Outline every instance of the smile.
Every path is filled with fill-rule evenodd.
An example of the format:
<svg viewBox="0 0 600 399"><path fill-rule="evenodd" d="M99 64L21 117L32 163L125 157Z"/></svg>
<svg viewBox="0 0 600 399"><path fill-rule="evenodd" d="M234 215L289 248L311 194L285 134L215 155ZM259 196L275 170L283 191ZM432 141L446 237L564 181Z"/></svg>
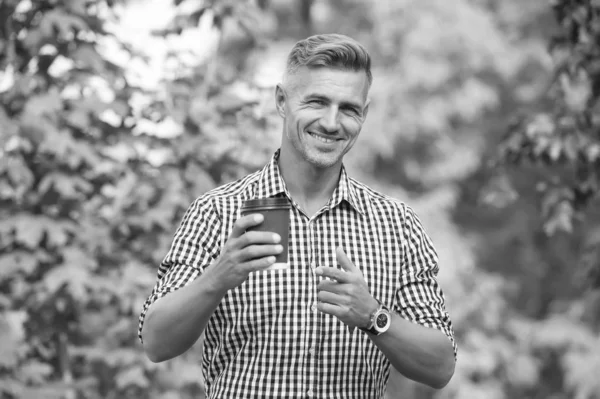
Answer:
<svg viewBox="0 0 600 399"><path fill-rule="evenodd" d="M332 143L338 140L336 139L329 139L313 133L309 132L308 134L312 137L324 143Z"/></svg>

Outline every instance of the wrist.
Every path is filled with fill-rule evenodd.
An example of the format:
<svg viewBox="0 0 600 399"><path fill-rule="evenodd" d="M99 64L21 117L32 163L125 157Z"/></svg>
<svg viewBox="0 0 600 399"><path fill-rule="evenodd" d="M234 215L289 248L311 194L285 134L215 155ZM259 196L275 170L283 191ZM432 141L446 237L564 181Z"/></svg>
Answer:
<svg viewBox="0 0 600 399"><path fill-rule="evenodd" d="M369 323L367 327L359 328L365 332L377 336L382 334L386 332L390 327L391 323L391 313L387 306L378 301L377 300L378 305L375 311L370 315L370 319Z"/></svg>
<svg viewBox="0 0 600 399"><path fill-rule="evenodd" d="M363 319L365 320L361 325L363 330L364 329L368 329L372 327L373 321L373 317L379 308L380 304L380 302L374 298L372 297L371 297L368 304L367 308L367 312Z"/></svg>
<svg viewBox="0 0 600 399"><path fill-rule="evenodd" d="M205 291L212 296L215 297L221 298L225 296L228 290L228 288L219 280L218 276L214 272L215 267L212 266L207 268L201 277L198 281L203 285Z"/></svg>

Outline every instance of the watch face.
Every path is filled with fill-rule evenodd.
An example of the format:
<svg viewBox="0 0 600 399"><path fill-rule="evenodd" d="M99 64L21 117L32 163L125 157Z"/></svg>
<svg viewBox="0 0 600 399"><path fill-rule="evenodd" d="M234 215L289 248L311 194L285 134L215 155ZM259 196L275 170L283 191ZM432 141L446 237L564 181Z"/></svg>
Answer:
<svg viewBox="0 0 600 399"><path fill-rule="evenodd" d="M379 328L385 328L388 323L388 315L384 313L380 313L382 314L379 314L376 320L376 326Z"/></svg>

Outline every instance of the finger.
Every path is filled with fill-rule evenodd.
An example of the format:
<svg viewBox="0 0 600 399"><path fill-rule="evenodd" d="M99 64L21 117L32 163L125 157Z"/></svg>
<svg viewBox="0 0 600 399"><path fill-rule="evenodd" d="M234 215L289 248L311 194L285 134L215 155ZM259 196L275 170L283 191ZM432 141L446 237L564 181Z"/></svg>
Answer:
<svg viewBox="0 0 600 399"><path fill-rule="evenodd" d="M349 282L348 276L346 276L346 272L336 268L330 267L326 267L320 266L315 269L315 273L320 276L332 278L338 282L343 283Z"/></svg>
<svg viewBox="0 0 600 399"><path fill-rule="evenodd" d="M318 285L317 288L318 291L325 291L334 293L338 294L342 294L344 292L344 288L343 285L335 281L327 280L321 280Z"/></svg>
<svg viewBox="0 0 600 399"><path fill-rule="evenodd" d="M322 302L340 306L344 306L346 302L345 297L342 296L335 293L325 291L321 291L317 294L317 298L319 302Z"/></svg>
<svg viewBox="0 0 600 399"><path fill-rule="evenodd" d="M239 237L243 235L249 227L258 225L263 222L264 218L263 214L250 214L241 217L235 222L231 233L229 237L230 239Z"/></svg>
<svg viewBox="0 0 600 399"><path fill-rule="evenodd" d="M354 272L358 270L351 260L348 257L341 247L336 248L336 254L338 262L342 267L345 270L349 272Z"/></svg>
<svg viewBox="0 0 600 399"><path fill-rule="evenodd" d="M329 303L323 302L318 302L317 305L317 309L321 312L336 316L339 320L343 312L343 308L337 305Z"/></svg>
<svg viewBox="0 0 600 399"><path fill-rule="evenodd" d="M269 256L265 257L259 258L245 262L240 266L249 272L253 272L266 269L274 264L276 260L276 256Z"/></svg>
<svg viewBox="0 0 600 399"><path fill-rule="evenodd" d="M272 244L276 244L280 242L281 238L279 234L273 232L255 231L248 231L240 237L232 239L232 247L237 248L244 248L251 245Z"/></svg>
<svg viewBox="0 0 600 399"><path fill-rule="evenodd" d="M274 256L280 254L283 250L283 246L278 244L276 245L251 245L246 247L239 251L239 258L241 262L243 262L254 259L270 256Z"/></svg>

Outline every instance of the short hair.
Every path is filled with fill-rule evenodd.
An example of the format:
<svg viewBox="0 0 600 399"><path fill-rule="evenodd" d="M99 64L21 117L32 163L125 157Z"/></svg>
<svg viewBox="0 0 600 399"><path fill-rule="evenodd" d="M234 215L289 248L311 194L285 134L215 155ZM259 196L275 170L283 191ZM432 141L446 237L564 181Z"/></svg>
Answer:
<svg viewBox="0 0 600 399"><path fill-rule="evenodd" d="M291 75L295 73L298 68L305 66L309 68L329 67L357 71L364 71L367 77L369 88L372 82L371 63L371 58L365 47L355 40L347 36L339 34L322 34L311 36L297 42L290 52L287 61L285 75Z"/></svg>

